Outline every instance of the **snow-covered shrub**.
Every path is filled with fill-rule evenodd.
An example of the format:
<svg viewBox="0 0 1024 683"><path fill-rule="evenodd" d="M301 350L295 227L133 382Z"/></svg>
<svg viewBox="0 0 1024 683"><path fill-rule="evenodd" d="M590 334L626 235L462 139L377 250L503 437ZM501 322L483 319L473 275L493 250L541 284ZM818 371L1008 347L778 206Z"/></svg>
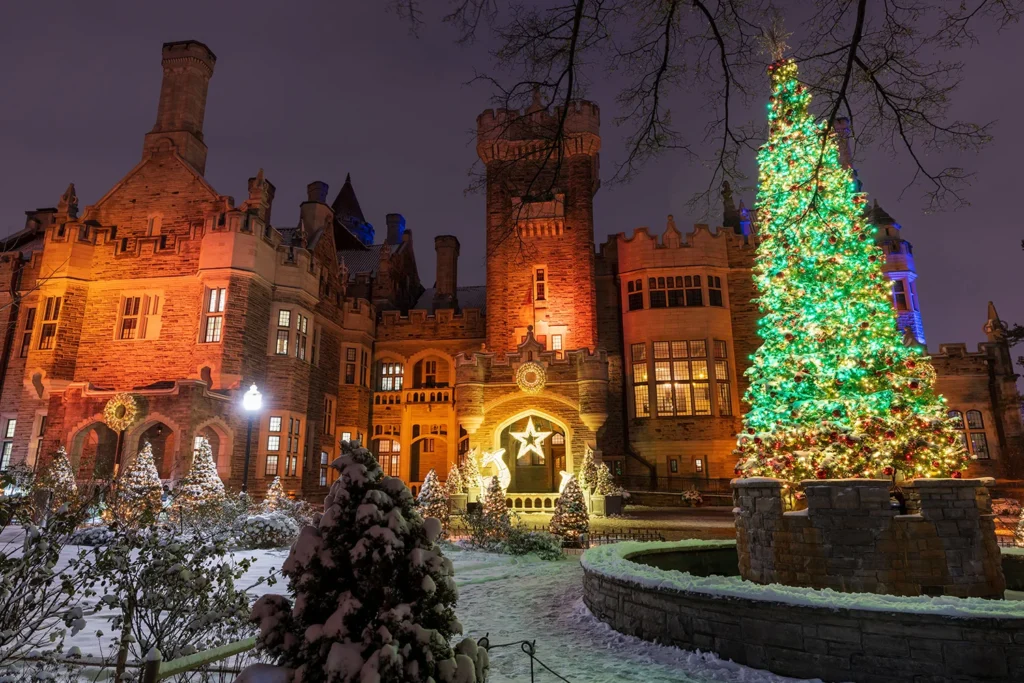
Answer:
<svg viewBox="0 0 1024 683"><path fill-rule="evenodd" d="M1022 512L1022 507L1019 500L1012 498L996 498L991 501L993 514L999 517L1008 517L1019 518Z"/></svg>
<svg viewBox="0 0 1024 683"><path fill-rule="evenodd" d="M233 531L234 544L238 547L244 549L257 549L278 548L288 546L293 543L298 536L300 529L299 524L289 515L281 511L274 511L239 518L235 523Z"/></svg>
<svg viewBox="0 0 1024 683"><path fill-rule="evenodd" d="M162 486L155 463L151 444L147 441L136 457L118 478L115 484L112 498L106 512L107 520L115 520L122 525L144 526L156 523L162 508Z"/></svg>
<svg viewBox="0 0 1024 683"><path fill-rule="evenodd" d="M445 487L449 496L468 493L467 482L463 475L462 470L458 465L453 465L449 470L447 479L445 483Z"/></svg>
<svg viewBox="0 0 1024 683"><path fill-rule="evenodd" d="M280 476L275 476L268 488L262 504L263 511L269 512L277 510L288 503L289 499L283 488Z"/></svg>
<svg viewBox="0 0 1024 683"><path fill-rule="evenodd" d="M435 543L441 532L439 521L422 518L407 486L399 479L385 476L372 454L357 443L342 442L342 455L332 464L341 474L333 484L314 526L304 526L283 567L291 597L264 595L252 609L252 620L260 625L259 645L275 658L279 667L274 679L296 683L337 683L357 681L379 683L469 683L483 681L488 665L486 651L467 638L453 650L448 641L462 629L453 612L457 596L451 562L443 556Z"/></svg>
<svg viewBox="0 0 1024 683"><path fill-rule="evenodd" d="M524 524L513 524L510 528L507 536L500 548L502 553L517 556L533 553L543 560L558 560L563 557L562 548L562 540L553 534L529 530Z"/></svg>
<svg viewBox="0 0 1024 683"><path fill-rule="evenodd" d="M172 528L138 530L114 523L111 527L115 536L103 553L96 556L101 579L98 589L101 595L100 604L113 612L110 625L130 657L141 659L155 646L167 660L244 638L254 633L248 619L250 603L247 591L236 584L253 563L251 558L236 560L229 554L227 540L220 536L209 538L200 533L180 534Z"/></svg>
<svg viewBox="0 0 1024 683"><path fill-rule="evenodd" d="M83 601L93 598L97 574L88 549L81 549L77 552L64 551L74 531L87 517L88 500L60 507L49 515L44 527L25 521L20 529L6 529L9 540L0 545L0 669L32 652L39 652L47 649L60 650L67 633L73 635L85 627ZM18 503L9 497L0 497L0 517L10 519L18 514L9 507Z"/></svg>
<svg viewBox="0 0 1024 683"><path fill-rule="evenodd" d="M448 493L437 477L435 470L431 469L425 478L417 500L417 504L424 518L434 518L441 522L442 528L442 536L446 536L449 525L449 504Z"/></svg>
<svg viewBox="0 0 1024 683"><path fill-rule="evenodd" d="M109 544L114 535L113 531L105 524L96 524L82 527L76 530L69 539L69 544L73 545L92 546L101 546Z"/></svg>
<svg viewBox="0 0 1024 683"><path fill-rule="evenodd" d="M703 501L701 494L696 488L692 488L682 493L682 499L685 504L689 506L695 506L700 505Z"/></svg>
<svg viewBox="0 0 1024 683"><path fill-rule="evenodd" d="M173 516L183 524L204 524L211 515L218 516L222 514L226 495L224 485L217 471L210 445L206 438L201 438L199 446L196 450L192 464L187 474L174 489L172 506Z"/></svg>

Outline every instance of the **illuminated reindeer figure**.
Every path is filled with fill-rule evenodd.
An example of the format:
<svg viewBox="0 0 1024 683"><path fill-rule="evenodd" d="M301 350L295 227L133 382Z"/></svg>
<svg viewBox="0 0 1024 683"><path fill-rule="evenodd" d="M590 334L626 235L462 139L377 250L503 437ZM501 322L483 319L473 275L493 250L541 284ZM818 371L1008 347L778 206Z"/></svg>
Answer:
<svg viewBox="0 0 1024 683"><path fill-rule="evenodd" d="M484 452L481 464L481 468L486 468L489 464L493 464L497 468L498 472L497 476L499 484L502 490L507 490L511 482L511 473L503 459L505 449L501 448L491 452ZM493 477L489 476L487 477L480 477L480 484L481 498L485 495L489 487Z"/></svg>

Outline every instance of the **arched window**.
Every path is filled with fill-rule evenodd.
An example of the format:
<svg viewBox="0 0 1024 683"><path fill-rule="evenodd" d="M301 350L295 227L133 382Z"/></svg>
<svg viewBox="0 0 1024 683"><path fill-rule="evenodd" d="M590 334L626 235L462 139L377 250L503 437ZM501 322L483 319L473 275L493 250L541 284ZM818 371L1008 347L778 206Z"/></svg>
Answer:
<svg viewBox="0 0 1024 683"><path fill-rule="evenodd" d="M955 429L962 430L964 429L964 425L963 412L956 410L950 410L948 413L949 418L953 421Z"/></svg>
<svg viewBox="0 0 1024 683"><path fill-rule="evenodd" d="M972 430L979 429L979 430L984 428L983 420L981 412L976 410L971 410L966 413L968 429Z"/></svg>
<svg viewBox="0 0 1024 683"><path fill-rule="evenodd" d="M982 413L977 410L969 410L966 414L966 425L963 412L956 410L949 410L948 415L953 422L954 428L958 430L959 437L964 448L971 454L973 459L983 460L991 458L987 443L987 436L984 430L984 423Z"/></svg>
<svg viewBox="0 0 1024 683"><path fill-rule="evenodd" d="M383 391L398 391L402 389L404 368L402 363L390 361L381 361L378 365L379 369L378 374L378 390Z"/></svg>

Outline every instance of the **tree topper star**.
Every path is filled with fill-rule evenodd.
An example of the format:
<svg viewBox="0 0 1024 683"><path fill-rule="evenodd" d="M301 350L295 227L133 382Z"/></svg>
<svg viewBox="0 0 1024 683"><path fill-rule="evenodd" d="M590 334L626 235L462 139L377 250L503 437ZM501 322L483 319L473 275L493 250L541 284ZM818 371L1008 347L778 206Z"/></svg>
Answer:
<svg viewBox="0 0 1024 683"><path fill-rule="evenodd" d="M548 431L538 431L530 417L525 431L521 432L510 432L511 436L520 442L520 447L517 456L517 460L522 458L532 452L535 452L543 461L545 456L542 448L543 442L554 432Z"/></svg>

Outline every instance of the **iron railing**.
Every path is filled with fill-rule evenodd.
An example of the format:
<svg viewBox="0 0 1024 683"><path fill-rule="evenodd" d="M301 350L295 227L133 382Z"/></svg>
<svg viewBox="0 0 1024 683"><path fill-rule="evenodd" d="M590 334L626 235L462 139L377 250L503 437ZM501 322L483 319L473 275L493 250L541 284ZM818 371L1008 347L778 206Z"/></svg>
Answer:
<svg viewBox="0 0 1024 683"><path fill-rule="evenodd" d="M698 490L701 494L714 495L732 495L731 478L711 478L696 476L672 476L652 477L645 475L617 475L615 479L617 484L630 491L681 492L692 489Z"/></svg>

